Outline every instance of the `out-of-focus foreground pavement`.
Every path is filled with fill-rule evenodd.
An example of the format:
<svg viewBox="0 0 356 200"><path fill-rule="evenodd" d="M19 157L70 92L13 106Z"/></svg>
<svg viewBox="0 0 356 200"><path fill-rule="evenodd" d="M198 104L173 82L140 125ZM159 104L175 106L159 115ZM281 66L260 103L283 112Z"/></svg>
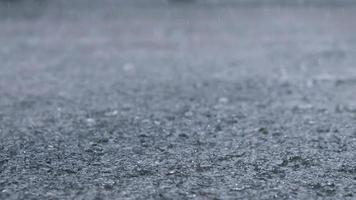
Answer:
<svg viewBox="0 0 356 200"><path fill-rule="evenodd" d="M356 194L356 24L356 3L352 1L266 1L262 3L247 1L197 1L193 3L174 3L166 1L33 1L0 3L0 199L310 199L354 199Z"/></svg>

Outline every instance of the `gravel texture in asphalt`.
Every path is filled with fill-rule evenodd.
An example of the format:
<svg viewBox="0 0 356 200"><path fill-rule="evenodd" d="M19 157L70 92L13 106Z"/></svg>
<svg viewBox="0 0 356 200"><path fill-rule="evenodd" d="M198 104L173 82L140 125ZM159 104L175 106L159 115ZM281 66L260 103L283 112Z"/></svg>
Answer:
<svg viewBox="0 0 356 200"><path fill-rule="evenodd" d="M5 3L0 4L0 199L245 199L356 199L356 6L349 5L268 5L201 3L184 4L154 3L124 3L120 1L90 1L84 4L79 1L48 1Z"/></svg>

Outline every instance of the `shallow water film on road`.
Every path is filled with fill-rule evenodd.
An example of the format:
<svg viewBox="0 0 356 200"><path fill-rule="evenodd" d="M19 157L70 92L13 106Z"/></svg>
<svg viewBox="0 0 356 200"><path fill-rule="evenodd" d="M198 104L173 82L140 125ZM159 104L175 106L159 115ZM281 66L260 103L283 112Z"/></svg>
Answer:
<svg viewBox="0 0 356 200"><path fill-rule="evenodd" d="M356 2L349 0L285 0L190 0L85 0L67 1L45 0L0 0L0 199L263 199L356 199Z"/></svg>

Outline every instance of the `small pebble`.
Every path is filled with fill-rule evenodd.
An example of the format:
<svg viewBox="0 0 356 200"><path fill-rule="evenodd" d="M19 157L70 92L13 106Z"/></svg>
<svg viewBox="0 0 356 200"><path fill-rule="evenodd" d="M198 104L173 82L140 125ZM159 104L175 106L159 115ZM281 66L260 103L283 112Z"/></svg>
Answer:
<svg viewBox="0 0 356 200"><path fill-rule="evenodd" d="M89 126L90 126L94 125L96 121L94 120L96 119L91 118L87 118L86 121Z"/></svg>
<svg viewBox="0 0 356 200"><path fill-rule="evenodd" d="M105 115L105 116L112 117L110 116L115 116L119 113L118 112L117 110L113 110L113 111L106 112Z"/></svg>
<svg viewBox="0 0 356 200"><path fill-rule="evenodd" d="M172 170L167 173L170 175L177 173L176 172L176 170Z"/></svg>
<svg viewBox="0 0 356 200"><path fill-rule="evenodd" d="M268 134L268 132L267 128L262 127L258 129L258 133L259 132L266 135Z"/></svg>
<svg viewBox="0 0 356 200"><path fill-rule="evenodd" d="M189 111L188 111L184 113L184 116L189 117L193 116L193 112Z"/></svg>
<svg viewBox="0 0 356 200"><path fill-rule="evenodd" d="M225 97L220 97L218 101L220 102L218 103L225 104L229 102L229 99Z"/></svg>

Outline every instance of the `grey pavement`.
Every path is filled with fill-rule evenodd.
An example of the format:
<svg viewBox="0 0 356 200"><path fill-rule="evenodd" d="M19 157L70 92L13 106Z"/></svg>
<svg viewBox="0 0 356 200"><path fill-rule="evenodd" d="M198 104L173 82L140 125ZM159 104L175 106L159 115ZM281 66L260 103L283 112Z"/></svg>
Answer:
<svg viewBox="0 0 356 200"><path fill-rule="evenodd" d="M180 4L163 1L79 1L63 1L21 2L0 4L0 199L354 199L356 194L356 7L352 1L314 3L307 1L300 3L245 3L208 1Z"/></svg>

